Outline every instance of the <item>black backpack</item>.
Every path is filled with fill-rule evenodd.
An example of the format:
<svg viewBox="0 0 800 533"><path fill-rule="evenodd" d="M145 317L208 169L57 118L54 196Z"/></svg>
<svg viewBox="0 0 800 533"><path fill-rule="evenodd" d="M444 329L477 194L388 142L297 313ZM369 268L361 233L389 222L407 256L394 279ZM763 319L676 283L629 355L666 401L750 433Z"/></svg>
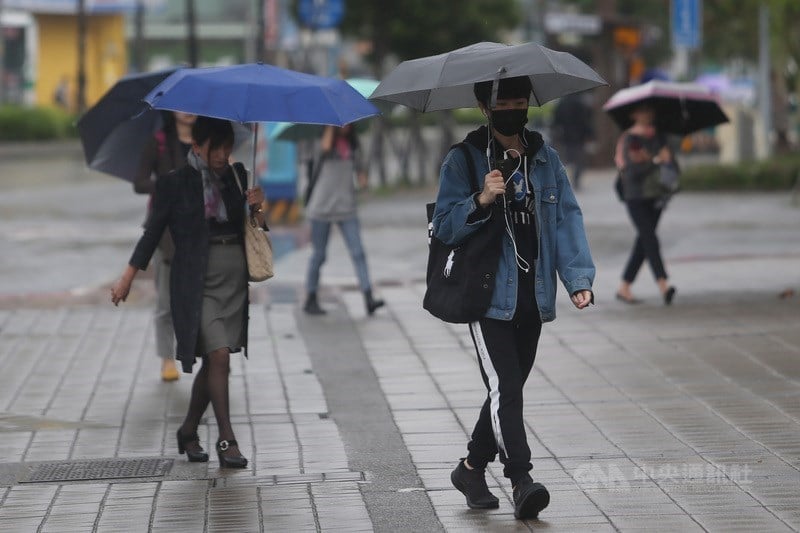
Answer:
<svg viewBox="0 0 800 533"><path fill-rule="evenodd" d="M422 306L436 317L446 322L455 323L467 323L476 321L484 316L490 304L495 285L495 280L500 254L502 250L503 215L501 206L493 204L490 218L465 241L455 246L449 246L435 237L432 220L436 203L427 204L429 251L426 277L427 287ZM472 158L467 145L462 142L452 148L462 150L468 166L472 194L481 190Z"/></svg>

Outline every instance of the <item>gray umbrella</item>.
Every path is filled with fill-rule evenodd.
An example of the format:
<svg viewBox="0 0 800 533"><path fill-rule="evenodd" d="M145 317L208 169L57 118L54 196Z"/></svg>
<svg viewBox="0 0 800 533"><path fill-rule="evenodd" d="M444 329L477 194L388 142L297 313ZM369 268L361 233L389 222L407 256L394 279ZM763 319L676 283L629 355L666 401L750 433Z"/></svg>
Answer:
<svg viewBox="0 0 800 533"><path fill-rule="evenodd" d="M608 84L593 69L569 53L551 50L535 43L512 45L488 42L482 42L446 53L402 62L384 78L369 99L401 104L420 111L434 111L478 106L473 91L473 83L512 77L529 76L532 84L531 105L538 106L565 95L586 90Z"/></svg>

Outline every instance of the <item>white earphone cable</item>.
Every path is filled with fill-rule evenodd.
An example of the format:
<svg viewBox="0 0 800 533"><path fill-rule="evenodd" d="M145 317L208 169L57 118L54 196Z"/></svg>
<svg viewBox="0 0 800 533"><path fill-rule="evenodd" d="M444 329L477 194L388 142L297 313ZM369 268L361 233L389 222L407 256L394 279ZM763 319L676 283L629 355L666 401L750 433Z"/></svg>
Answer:
<svg viewBox="0 0 800 533"><path fill-rule="evenodd" d="M514 233L509 220L509 215L508 202L504 194L502 195L503 201L503 214L506 232L509 236L511 240L517 266L524 272L528 273L531 268L529 263L519 254ZM516 152L518 161L517 166L505 182L505 186L512 179L514 174L523 167L524 177L527 184L527 156L522 156L518 150L512 148L504 151L504 158L508 160L508 151ZM487 147L485 152L487 160L487 164L490 171L492 170L491 159L491 127L487 127Z"/></svg>
<svg viewBox="0 0 800 533"><path fill-rule="evenodd" d="M530 270L530 264L519 254L516 242L515 235L509 220L509 211L506 207L506 199L504 194L503 198L504 206L504 219L507 233L511 240L515 256L515 261L517 265L523 272L528 273ZM520 170L521 165L524 170L524 178L527 184L527 156L522 156L518 150L512 148L504 151L504 158L508 160L508 152L514 152L517 154L518 164L505 183L507 185L513 179L513 175Z"/></svg>

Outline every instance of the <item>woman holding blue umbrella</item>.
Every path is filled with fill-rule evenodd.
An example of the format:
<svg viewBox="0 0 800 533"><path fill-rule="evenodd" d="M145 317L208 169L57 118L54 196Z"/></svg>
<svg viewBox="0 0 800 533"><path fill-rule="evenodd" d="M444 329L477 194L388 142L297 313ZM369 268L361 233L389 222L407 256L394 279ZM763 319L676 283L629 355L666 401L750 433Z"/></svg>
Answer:
<svg viewBox="0 0 800 533"><path fill-rule="evenodd" d="M112 302L116 305L127 298L132 282L139 270L146 268L164 232L169 229L175 245L170 284L171 308L177 343L177 356L186 372L191 372L196 358L201 357L202 365L194 381L188 412L176 435L179 453L186 453L191 462L208 462L208 455L201 446L197 428L209 402L213 408L219 432L216 448L221 468L245 468L248 460L241 455L230 421L228 385L230 355L247 348L248 273L243 245L243 229L246 204L262 227L266 227L261 205L264 200L263 192L258 186L247 190L246 171L241 163L227 164L233 148L234 134L230 121L200 116L192 128L192 146L186 166L157 180L153 208L145 229L122 276L112 289Z"/></svg>

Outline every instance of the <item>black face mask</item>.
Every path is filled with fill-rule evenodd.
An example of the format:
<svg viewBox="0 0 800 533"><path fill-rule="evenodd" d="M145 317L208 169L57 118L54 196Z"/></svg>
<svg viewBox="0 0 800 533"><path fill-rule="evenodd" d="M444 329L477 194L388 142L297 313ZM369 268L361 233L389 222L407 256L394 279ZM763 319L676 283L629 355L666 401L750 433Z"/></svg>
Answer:
<svg viewBox="0 0 800 533"><path fill-rule="evenodd" d="M511 136L522 133L524 127L528 120L527 116L528 108L522 109L514 109L492 110L490 117L492 127L500 134L506 136Z"/></svg>

